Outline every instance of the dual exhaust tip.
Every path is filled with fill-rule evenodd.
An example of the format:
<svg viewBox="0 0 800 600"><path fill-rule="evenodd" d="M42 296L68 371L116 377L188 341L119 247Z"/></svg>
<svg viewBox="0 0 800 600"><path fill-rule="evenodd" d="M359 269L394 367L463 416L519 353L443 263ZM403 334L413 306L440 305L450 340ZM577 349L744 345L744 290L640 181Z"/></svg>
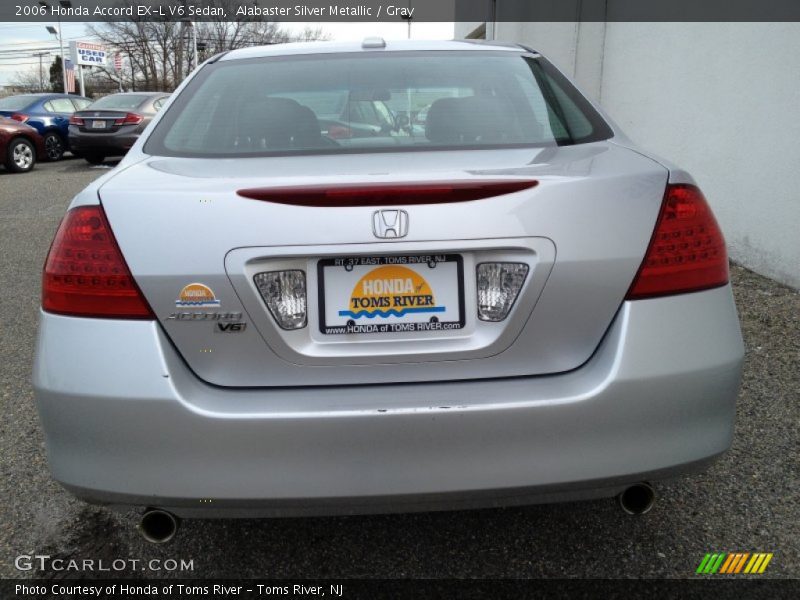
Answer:
<svg viewBox="0 0 800 600"><path fill-rule="evenodd" d="M159 544L166 543L173 539L179 527L179 518L167 511L149 508L142 515L138 528L140 533L145 540L149 542Z"/></svg>
<svg viewBox="0 0 800 600"><path fill-rule="evenodd" d="M650 511L654 505L655 499L655 491L648 483L642 482L630 486L620 493L617 498L620 506L625 513L632 515L641 515Z"/></svg>
<svg viewBox="0 0 800 600"><path fill-rule="evenodd" d="M146 509L142 516L138 528L145 541L158 544L166 543L173 539L179 527L179 518L164 509ZM655 491L648 483L642 482L630 486L620 493L617 498L620 506L625 513L632 515L641 515L650 511L655 501Z"/></svg>

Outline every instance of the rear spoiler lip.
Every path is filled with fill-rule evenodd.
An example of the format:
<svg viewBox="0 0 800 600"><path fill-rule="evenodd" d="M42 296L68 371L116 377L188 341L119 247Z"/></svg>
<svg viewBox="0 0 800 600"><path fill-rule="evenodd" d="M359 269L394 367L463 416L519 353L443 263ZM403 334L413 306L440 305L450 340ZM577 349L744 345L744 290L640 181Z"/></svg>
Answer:
<svg viewBox="0 0 800 600"><path fill-rule="evenodd" d="M478 179L466 180L415 182L400 182L345 184L323 184L307 186L291 186L252 188L237 190L237 195L250 199L286 205L313 207L348 207L453 203L481 200L534 188L538 185L538 181L529 179Z"/></svg>

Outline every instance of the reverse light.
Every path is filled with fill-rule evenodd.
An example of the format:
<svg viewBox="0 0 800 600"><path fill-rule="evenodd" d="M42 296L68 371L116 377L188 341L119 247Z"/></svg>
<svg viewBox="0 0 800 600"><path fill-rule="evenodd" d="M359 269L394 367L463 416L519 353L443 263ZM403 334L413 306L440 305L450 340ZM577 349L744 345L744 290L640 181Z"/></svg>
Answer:
<svg viewBox="0 0 800 600"><path fill-rule="evenodd" d="M85 125L85 123L84 119L73 114L73 115L70 116L69 120L69 124L72 125L76 125L81 126Z"/></svg>
<svg viewBox="0 0 800 600"><path fill-rule="evenodd" d="M59 227L45 263L42 288L42 306L45 311L70 316L127 319L153 319L154 315L135 282L114 237L102 207L97 205L76 207L67 212Z"/></svg>
<svg viewBox="0 0 800 600"><path fill-rule="evenodd" d="M118 125L140 124L143 120L143 116L139 114L135 113L128 113L122 118L115 119L114 124Z"/></svg>
<svg viewBox="0 0 800 600"><path fill-rule="evenodd" d="M497 322L506 318L515 302L527 276L528 270L528 265L521 263L482 263L477 266L478 310L478 315L481 320Z"/></svg>
<svg viewBox="0 0 800 600"><path fill-rule="evenodd" d="M21 113L13 113L10 118L16 121L21 123L25 123L29 120L29 116Z"/></svg>
<svg viewBox="0 0 800 600"><path fill-rule="evenodd" d="M254 282L274 319L283 330L294 330L304 328L307 323L307 309L306 280L304 270L285 270L283 271L263 272L255 275Z"/></svg>
<svg viewBox="0 0 800 600"><path fill-rule="evenodd" d="M693 185L685 184L668 185L652 238L641 267L627 295L627 299L638 299L664 295L692 292L725 285L729 278L728 260L724 238L714 215L700 189Z"/></svg>

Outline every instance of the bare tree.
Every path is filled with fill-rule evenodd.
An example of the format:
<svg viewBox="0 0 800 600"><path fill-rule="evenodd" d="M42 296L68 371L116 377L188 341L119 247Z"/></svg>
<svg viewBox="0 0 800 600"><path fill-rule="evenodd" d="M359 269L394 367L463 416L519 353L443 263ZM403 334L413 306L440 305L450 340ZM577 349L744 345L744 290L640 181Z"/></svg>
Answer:
<svg viewBox="0 0 800 600"><path fill-rule="evenodd" d="M216 7L223 8L228 17L220 17L213 20L196 23L198 41L206 44L208 53L212 54L248 46L304 41L325 40L331 38L319 28L306 28L298 35L282 27L276 22L264 21L257 17L236 16L236 8L242 3L238 0L206 0L206 5ZM232 15L235 20L229 20Z"/></svg>
<svg viewBox="0 0 800 600"><path fill-rule="evenodd" d="M114 80L122 80L124 87L148 90L173 90L179 81L179 73L178 64L181 58L178 53L181 42L179 32L181 28L179 23L167 21L144 21L133 20L121 22L111 22L100 25L90 24L87 28L88 33L98 39L113 52L119 52L126 56L129 62L128 73L116 73L104 66L99 68L107 77Z"/></svg>
<svg viewBox="0 0 800 600"><path fill-rule="evenodd" d="M33 93L43 91L42 89L38 67L22 71L17 71L11 79L10 84L12 88L24 93Z"/></svg>
<svg viewBox="0 0 800 600"><path fill-rule="evenodd" d="M250 17L237 17L236 20L215 20L192 23L188 22L131 20L88 25L87 32L101 41L112 53L117 52L126 57L128 63L120 73L105 66L97 68L93 74L99 86L115 85L134 90L171 91L177 87L193 64L217 53L249 46L297 41L310 41L330 38L321 29L307 28L297 35L274 22L267 22ZM225 8L229 18L236 13L235 7L238 3L231 0L207 0L206 4ZM194 27L200 56L192 59L191 27ZM132 5L132 0L125 0L125 4Z"/></svg>
<svg viewBox="0 0 800 600"><path fill-rule="evenodd" d="M321 27L313 27L307 26L299 32L295 33L290 41L300 42L319 41L324 41L332 39L332 36L324 31Z"/></svg>

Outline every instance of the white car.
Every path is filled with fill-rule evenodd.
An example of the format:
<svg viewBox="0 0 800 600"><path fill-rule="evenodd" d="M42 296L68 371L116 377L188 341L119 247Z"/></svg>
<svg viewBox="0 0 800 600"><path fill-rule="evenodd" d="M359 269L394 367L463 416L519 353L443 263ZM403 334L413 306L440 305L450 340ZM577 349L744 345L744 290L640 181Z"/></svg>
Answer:
<svg viewBox="0 0 800 600"><path fill-rule="evenodd" d="M730 446L744 348L730 286L724 238L706 201L689 174L640 150L538 52L521 46L450 42L369 42L288 44L235 50L207 60L176 92L119 165L76 196L61 225L46 262L34 384L53 476L87 502L148 507L141 526L149 540L164 541L173 535L178 517L324 514L484 506L619 495L626 511L648 511L654 494L648 482L705 467ZM390 131L371 137L325 137L310 99L336 92L391 100L394 107L430 105L422 136Z"/></svg>

